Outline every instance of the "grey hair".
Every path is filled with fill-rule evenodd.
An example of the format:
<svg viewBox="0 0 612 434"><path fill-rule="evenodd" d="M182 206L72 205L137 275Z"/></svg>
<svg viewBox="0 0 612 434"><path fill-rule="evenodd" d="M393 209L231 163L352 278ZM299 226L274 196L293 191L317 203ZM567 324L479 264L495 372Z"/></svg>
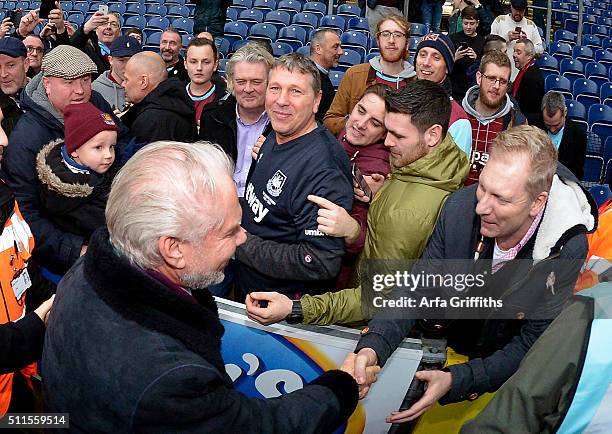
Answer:
<svg viewBox="0 0 612 434"><path fill-rule="evenodd" d="M542 100L541 107L542 111L546 113L550 117L554 116L560 109L562 113L566 113L567 109L566 105L565 96L561 93L557 91L548 91L544 96Z"/></svg>
<svg viewBox="0 0 612 434"><path fill-rule="evenodd" d="M309 58L299 53L291 53L281 56L280 58L276 59L270 71L278 68L282 68L292 72L296 69L303 74L310 75L312 79L312 88L316 96L321 90L321 80L319 71L314 62Z"/></svg>
<svg viewBox="0 0 612 434"><path fill-rule="evenodd" d="M133 156L118 173L113 181L106 208L105 216L112 246L133 264L146 269L153 268L163 263L158 244L160 237L167 236L189 242L198 242L210 231L222 225L222 215L216 209L214 201L223 186L232 183L233 165L231 161L218 145L208 142L186 143L166 141L158 141L144 147Z"/></svg>
<svg viewBox="0 0 612 434"><path fill-rule="evenodd" d="M535 47L532 41L528 39L522 39L517 42L518 45L520 43L524 45L524 50L527 55L531 57L534 57L535 53Z"/></svg>
<svg viewBox="0 0 612 434"><path fill-rule="evenodd" d="M327 28L323 28L315 31L312 36L310 44L310 55L314 55L316 45L323 45L327 33L332 33L336 35L339 36L337 31L333 29Z"/></svg>
<svg viewBox="0 0 612 434"><path fill-rule="evenodd" d="M257 42L249 42L237 50L232 56L226 66L227 89L234 95L233 85L234 69L236 64L240 62L257 63L264 63L268 72L274 63L274 58L266 49L263 45Z"/></svg>

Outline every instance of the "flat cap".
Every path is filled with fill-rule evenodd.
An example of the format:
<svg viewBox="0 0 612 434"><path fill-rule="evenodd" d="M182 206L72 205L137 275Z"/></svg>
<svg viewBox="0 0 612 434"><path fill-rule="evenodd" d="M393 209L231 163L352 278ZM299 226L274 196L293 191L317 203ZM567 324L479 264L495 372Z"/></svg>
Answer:
<svg viewBox="0 0 612 434"><path fill-rule="evenodd" d="M82 51L77 48L67 45L59 45L44 56L42 62L41 70L44 77L57 77L67 79L73 79L97 72L97 67L90 57Z"/></svg>

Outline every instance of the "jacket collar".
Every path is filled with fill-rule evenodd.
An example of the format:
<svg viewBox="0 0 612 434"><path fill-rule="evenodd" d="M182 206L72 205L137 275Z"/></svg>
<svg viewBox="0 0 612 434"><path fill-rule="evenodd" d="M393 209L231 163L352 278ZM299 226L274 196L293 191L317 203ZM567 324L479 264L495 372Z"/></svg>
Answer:
<svg viewBox="0 0 612 434"><path fill-rule="evenodd" d="M128 259L118 253L110 243L108 229L100 228L92 236L84 262L85 273L99 297L112 309L127 320L135 322L147 329L169 336L181 342L190 350L206 359L224 376L224 380L231 382L225 373L224 364L220 351L221 341L224 329L219 319L216 303L208 290L192 291L199 304L185 299L143 270L131 264Z"/></svg>

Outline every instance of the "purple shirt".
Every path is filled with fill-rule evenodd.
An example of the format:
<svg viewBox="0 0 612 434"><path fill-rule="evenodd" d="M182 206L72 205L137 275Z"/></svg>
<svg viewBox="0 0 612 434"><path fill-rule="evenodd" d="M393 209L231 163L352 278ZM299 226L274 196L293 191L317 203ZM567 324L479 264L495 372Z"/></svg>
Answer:
<svg viewBox="0 0 612 434"><path fill-rule="evenodd" d="M251 152L255 143L266 127L269 121L268 115L265 111L261 114L257 121L251 124L246 124L242 121L238 112L238 107L236 104L237 136L237 158L234 176L233 177L237 189L238 197L243 197L246 185L246 180L252 160Z"/></svg>

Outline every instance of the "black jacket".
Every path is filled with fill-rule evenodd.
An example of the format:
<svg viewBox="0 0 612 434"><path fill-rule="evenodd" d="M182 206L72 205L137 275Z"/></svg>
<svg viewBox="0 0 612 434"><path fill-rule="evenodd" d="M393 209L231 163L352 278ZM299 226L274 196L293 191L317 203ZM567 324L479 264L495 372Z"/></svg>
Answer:
<svg viewBox="0 0 612 434"><path fill-rule="evenodd" d="M62 231L51 221L41 208L37 187L38 179L36 171L36 156L43 146L53 140L64 137L64 126L47 108L40 105L32 99L34 92L42 90L41 75L34 77L22 92L20 104L25 111L16 125L9 138L9 143L2 161L9 185L14 193L23 216L34 234L36 245L32 255L39 263L57 273L64 273L79 256L84 241L82 237ZM123 152L123 147L127 141L127 130L121 121L115 117L108 103L97 92L92 91L90 102L102 111L111 114L120 130L117 149L119 153Z"/></svg>
<svg viewBox="0 0 612 434"><path fill-rule="evenodd" d="M23 110L19 107L16 101L12 98L0 91L0 109L2 110L3 118L1 125L8 138L9 137L14 127L17 123L23 114Z"/></svg>
<svg viewBox="0 0 612 434"><path fill-rule="evenodd" d="M83 26L80 26L75 32L70 39L70 44L86 53L96 65L97 69L97 74L92 74L92 81L105 71L110 69L110 64L107 56L103 55L98 45L98 40L96 32L93 30L88 34L84 34Z"/></svg>
<svg viewBox="0 0 612 434"><path fill-rule="evenodd" d="M236 106L236 100L233 95L228 95L227 98L214 101L205 107L202 113L200 121L200 129L198 139L218 144L236 164L238 151L237 146L237 129ZM272 131L271 122L267 126L264 130L263 135L266 136Z"/></svg>
<svg viewBox="0 0 612 434"><path fill-rule="evenodd" d="M491 276L491 262L494 240L485 238L479 260L473 260L480 238L480 218L475 212L477 202L475 185L460 190L450 196L444 206L428 245L411 271L411 275L469 275L484 274L486 284L479 288L475 285L468 285L465 294L472 296L492 296L503 301L503 307L498 309L487 308L480 311L482 319L456 320L445 331L450 347L470 357L470 362L449 366L453 381L451 389L440 402L445 403L465 400L469 395L496 391L517 369L524 355L562 309L572 292L588 249L585 232L595 230L597 223L597 209L593 200L587 192L574 190L568 184L579 186L577 179L563 166L559 166L542 221L530 240L519 252L516 258L522 261L509 262ZM415 324L415 319L424 315L416 309L387 309L380 312L369 324L369 330L359 341L356 350L367 347L375 349L381 366ZM407 296L420 300L421 295L430 298L445 294L441 288L421 287L411 289L404 287L394 292L393 297ZM463 295L450 286L448 293L453 296Z"/></svg>
<svg viewBox="0 0 612 434"><path fill-rule="evenodd" d="M521 112L526 116L529 123L534 124L536 119L541 113L541 105L545 92L543 74L537 65L533 65L527 70L522 79L516 96Z"/></svg>
<svg viewBox="0 0 612 434"><path fill-rule="evenodd" d="M157 433L179 432L208 433L326 433L331 432L352 413L357 403L357 385L348 374L337 371L327 372L303 389L271 400L249 398L236 391L227 373L221 354L221 338L224 332L213 297L205 290L193 291L197 301L186 294L176 292L117 254L109 242L107 230L101 229L95 233L87 252L66 275L59 286L47 332L43 354L43 395L49 412L71 412L70 432Z"/></svg>
<svg viewBox="0 0 612 434"><path fill-rule="evenodd" d="M185 66L183 57L179 55L178 62L172 67L168 69L168 78L177 77L181 82L185 83L189 81L189 77Z"/></svg>
<svg viewBox="0 0 612 434"><path fill-rule="evenodd" d="M140 102L136 104L123 116L122 120L138 143L145 144L160 140L171 140L183 142L194 142L197 137L195 118L195 107L188 95L184 85L176 78L169 78L161 83Z"/></svg>
<svg viewBox="0 0 612 434"><path fill-rule="evenodd" d="M329 77L329 75L319 70L320 75L321 79L321 85L322 95L318 111L315 118L319 121L323 121L323 117L327 112L335 96L335 89Z"/></svg>

